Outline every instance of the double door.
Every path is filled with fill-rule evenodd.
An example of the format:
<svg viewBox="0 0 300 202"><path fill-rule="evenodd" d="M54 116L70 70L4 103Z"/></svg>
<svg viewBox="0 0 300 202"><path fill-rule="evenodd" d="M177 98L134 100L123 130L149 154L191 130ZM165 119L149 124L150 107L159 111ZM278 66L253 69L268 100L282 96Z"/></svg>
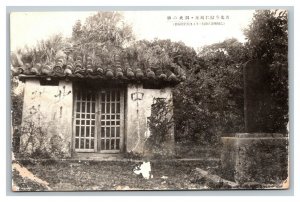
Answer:
<svg viewBox="0 0 300 202"><path fill-rule="evenodd" d="M123 90L117 89L107 89L95 90L84 88L79 88L75 90L74 99L74 136L73 147L76 152L87 152L110 153L117 153L121 152L123 148L124 130L124 94Z"/></svg>

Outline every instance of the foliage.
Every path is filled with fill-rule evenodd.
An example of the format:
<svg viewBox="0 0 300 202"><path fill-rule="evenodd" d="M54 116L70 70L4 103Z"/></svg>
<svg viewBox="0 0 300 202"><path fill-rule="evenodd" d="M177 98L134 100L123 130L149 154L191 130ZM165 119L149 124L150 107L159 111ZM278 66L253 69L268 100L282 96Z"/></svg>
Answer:
<svg viewBox="0 0 300 202"><path fill-rule="evenodd" d="M154 102L151 106L151 115L148 119L148 122L151 135L150 136L147 140L147 144L152 146L151 147L151 153L153 153L160 156L162 155L166 155L168 154L163 151L167 147L163 144L169 140L171 140L171 131L173 124L173 119L171 111L172 111L172 106L163 98L156 98L155 97ZM171 151L167 151L165 152L169 152Z"/></svg>
<svg viewBox="0 0 300 202"><path fill-rule="evenodd" d="M146 69L150 67L156 71L174 72L177 74L185 72L187 80L173 89L174 107L175 139L181 141L200 142L204 144L218 144L220 135L226 133L244 131L243 116L243 84L242 65L249 60L258 59L268 64L270 68L270 79L272 95L274 106L271 113L274 117L273 132L284 132L288 121L288 52L287 11L262 10L255 12L252 23L244 32L247 39L245 45L234 39L228 39L222 42L202 47L198 53L192 48L181 42L173 42L169 40L157 40L149 41L145 40L135 41L134 35L130 25L126 24L121 13L117 12L99 12L89 18L82 24L79 20L73 27L72 39L65 39L60 35L54 36L46 40L39 42L35 48L25 48L12 54L12 65L16 67L35 62L44 63L51 62L62 49L85 57L89 55L95 63L109 68L116 59L117 54L120 58L122 68L126 67ZM129 60L129 64L125 64L125 59ZM158 142L163 137L158 137Z"/></svg>
<svg viewBox="0 0 300 202"><path fill-rule="evenodd" d="M22 146L21 151L22 149L22 155L33 158L40 158L45 159L50 158L50 154L47 151L47 136L45 128L43 127L39 124L34 121L30 120L25 120L22 126L22 139L24 142L23 148Z"/></svg>
<svg viewBox="0 0 300 202"><path fill-rule="evenodd" d="M203 47L199 53L194 64L187 73L187 80L183 83L177 86L174 90L174 114L176 126L177 138L179 140L198 142L205 144L215 144L219 142L220 135L231 132L243 131L243 114L242 65L245 60L246 51L241 43L234 39L229 39L222 42Z"/></svg>
<svg viewBox="0 0 300 202"><path fill-rule="evenodd" d="M255 12L252 21L248 28L243 31L245 35L247 40L246 45L249 50L249 54L252 60L258 58L265 62L270 64L278 60L283 62L287 61L288 41L288 36L287 11L273 10L259 10Z"/></svg>
<svg viewBox="0 0 300 202"><path fill-rule="evenodd" d="M52 63L56 59L56 55L57 55L59 51L67 49L70 45L68 42L68 39L64 38L61 34L55 34L45 40L38 41L36 46L31 47L27 47L27 45L24 49L20 49L15 52L14 51L11 55L12 66L15 67L19 67L24 65L27 64L30 66L32 66L37 63L46 64Z"/></svg>
<svg viewBox="0 0 300 202"><path fill-rule="evenodd" d="M184 70L189 68L193 61L195 56L196 56L196 52L191 48L187 46L181 42L173 42L170 40L160 40L156 39L152 41L143 40L135 42L132 46L127 47L125 51L126 51L127 57L132 65L136 60L142 68L150 67L155 70L159 68L166 69L170 70L176 73L180 73L180 67L184 69Z"/></svg>
<svg viewBox="0 0 300 202"><path fill-rule="evenodd" d="M18 78L11 76L11 113L12 126L15 127L19 127L21 124L22 120L22 116L23 98L24 93L22 90L20 93L15 90L19 87L19 82Z"/></svg>
<svg viewBox="0 0 300 202"><path fill-rule="evenodd" d="M40 111L38 107L31 107L30 111L28 116L24 118L21 129L22 142L21 151L21 155L35 159L53 159L60 158L64 157L64 153L62 149L63 147L63 139L59 135L55 134L49 138L49 133L48 135L49 128L51 124L44 124L43 119L45 118Z"/></svg>
<svg viewBox="0 0 300 202"><path fill-rule="evenodd" d="M116 54L121 54L125 47L129 45L134 38L131 26L125 23L123 19L123 15L119 12L98 12L98 13L87 18L83 26L79 20L73 27L72 40L74 44L75 54L79 54L88 55L92 58L95 63L111 65L115 59Z"/></svg>
<svg viewBox="0 0 300 202"><path fill-rule="evenodd" d="M242 67L245 62L252 59L258 59L270 65L270 84L272 93L273 107L270 113L273 117L272 132L285 132L286 124L288 121L288 73L287 52L288 48L287 27L287 13L284 11L265 11L258 11L254 14L253 21L245 33L248 40L245 44L243 44L234 39L229 39L222 42L203 47L200 51L196 60L187 73L187 81L177 86L174 91L174 115L176 128L177 140L196 141L206 144L218 143L220 134L234 132L243 132L244 128L243 119L243 82Z"/></svg>
<svg viewBox="0 0 300 202"><path fill-rule="evenodd" d="M142 40L135 42L131 27L124 22L121 13L107 12L109 13L99 13L87 19L86 24L82 27L80 22L76 23L73 28L73 39L76 45L76 49L85 54L89 54L96 62L101 64L104 63L109 66L112 64L117 54L123 67L126 66L125 61L128 61L130 67L134 69L139 68L146 70L148 67L159 72L163 70L171 71L177 74L183 73L180 67L185 69L191 64L196 53L192 48L185 46L185 44L181 42L173 42L169 40L160 40L156 39L152 41ZM94 28L101 26L100 30ZM102 23L107 24L108 25L102 25ZM101 24L101 25L96 25L94 24Z"/></svg>
<svg viewBox="0 0 300 202"><path fill-rule="evenodd" d="M259 10L254 15L253 20L248 29L244 30L245 35L249 41L245 45L248 50L251 59L257 59L261 60L269 66L269 71L270 79L269 81L271 89L271 99L274 104L272 104L272 108L270 112L273 125L269 130L272 132L286 132L286 127L288 120L288 22L288 14L286 10Z"/></svg>
<svg viewBox="0 0 300 202"><path fill-rule="evenodd" d="M62 158L64 157L64 153L62 149L63 147L63 138L56 134L54 134L50 139L49 149L51 154L51 157L54 158Z"/></svg>
<svg viewBox="0 0 300 202"><path fill-rule="evenodd" d="M123 19L123 15L119 12L98 12L98 13L87 18L83 26L82 27L80 21L76 23L73 29L73 39L86 45L86 46L91 45L89 48L93 49L92 43L105 49L110 45L117 47L123 47L133 39L133 35L131 27L125 23Z"/></svg>
<svg viewBox="0 0 300 202"><path fill-rule="evenodd" d="M43 40L38 42L37 47L33 49L34 54L35 52L33 59L33 63L38 63L36 62L43 63L49 63L53 62L56 58L57 55L60 50L64 50L68 48L68 39L66 39L60 34L59 34L51 36L48 40Z"/></svg>
<svg viewBox="0 0 300 202"><path fill-rule="evenodd" d="M150 67L155 70L169 70L179 73L179 67L189 66L196 54L192 48L186 46L181 42L172 42L169 40L159 40L149 41L145 40L135 41L131 26L125 23L122 15L118 12L100 12L87 19L83 26L79 20L73 27L73 35L72 40L74 43L74 52L78 54L89 55L95 63L104 64L111 66L116 59L115 56L118 55L122 66L126 66L124 60L130 61L128 65L132 68L139 68L146 69Z"/></svg>
<svg viewBox="0 0 300 202"><path fill-rule="evenodd" d="M11 127L12 135L11 133L12 141L12 148L15 153L19 152L20 144L20 132L22 121L23 100L24 92L17 77L15 77L11 75L11 104Z"/></svg>

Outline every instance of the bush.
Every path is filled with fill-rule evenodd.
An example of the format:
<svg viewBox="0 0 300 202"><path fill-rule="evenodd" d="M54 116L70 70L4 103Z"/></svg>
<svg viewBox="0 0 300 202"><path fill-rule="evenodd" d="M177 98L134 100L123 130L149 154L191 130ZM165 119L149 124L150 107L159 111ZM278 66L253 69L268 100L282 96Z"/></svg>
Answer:
<svg viewBox="0 0 300 202"><path fill-rule="evenodd" d="M149 127L151 134L149 138L147 139L145 144L146 146L146 150L150 150L149 151L154 158L159 158L166 155L170 155L171 151L169 149L165 144L169 144L166 142L171 141L171 130L173 126L173 121L172 112L171 114L172 109L171 104L166 102L164 98L156 98L154 102L155 102L151 107L151 115L148 120Z"/></svg>

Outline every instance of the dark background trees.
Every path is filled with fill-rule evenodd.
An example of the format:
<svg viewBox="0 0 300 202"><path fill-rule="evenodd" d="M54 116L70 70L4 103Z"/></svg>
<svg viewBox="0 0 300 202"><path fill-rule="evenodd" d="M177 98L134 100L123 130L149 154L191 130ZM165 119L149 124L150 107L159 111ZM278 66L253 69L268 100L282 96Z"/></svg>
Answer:
<svg viewBox="0 0 300 202"><path fill-rule="evenodd" d="M248 28L244 31L247 41L245 44L250 59L256 59L260 60L268 66L269 79L271 94L271 99L272 105L270 111L272 122L272 126L269 132L287 132L288 114L288 39L288 14L286 10L261 10L254 14L252 22Z"/></svg>
<svg viewBox="0 0 300 202"><path fill-rule="evenodd" d="M271 95L272 105L269 113L272 120L272 126L265 132L287 132L286 126L288 121L288 30L287 11L273 10L260 10L255 12L251 24L244 31L247 41L243 44L234 39L227 39L222 42L202 47L197 55L194 59L194 62L187 72L187 81L177 86L174 90L174 95L176 130L178 140L190 141L205 145L210 145L219 144L220 136L227 133L238 132L244 132L243 107L243 64L250 60L259 60L268 67L271 90ZM267 122L265 119L261 122Z"/></svg>
<svg viewBox="0 0 300 202"><path fill-rule="evenodd" d="M225 133L243 131L243 101L242 66L246 59L246 51L243 44L234 39L229 39L222 42L203 47L198 54L194 63L187 72L187 80L183 83L177 86L174 90L174 96L176 128L178 134L177 138L183 140L187 140L205 145L206 144L218 144L220 136Z"/></svg>

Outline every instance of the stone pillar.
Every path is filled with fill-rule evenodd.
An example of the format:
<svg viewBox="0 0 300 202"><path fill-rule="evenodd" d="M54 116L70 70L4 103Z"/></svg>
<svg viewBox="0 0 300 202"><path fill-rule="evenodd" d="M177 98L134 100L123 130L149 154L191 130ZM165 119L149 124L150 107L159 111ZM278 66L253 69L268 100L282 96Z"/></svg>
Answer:
<svg viewBox="0 0 300 202"><path fill-rule="evenodd" d="M272 130L272 120L270 114L270 108L272 105L271 99L270 85L270 81L268 71L268 66L258 61L250 61L245 64L243 69L244 85L244 109L245 131L248 132L268 132Z"/></svg>

